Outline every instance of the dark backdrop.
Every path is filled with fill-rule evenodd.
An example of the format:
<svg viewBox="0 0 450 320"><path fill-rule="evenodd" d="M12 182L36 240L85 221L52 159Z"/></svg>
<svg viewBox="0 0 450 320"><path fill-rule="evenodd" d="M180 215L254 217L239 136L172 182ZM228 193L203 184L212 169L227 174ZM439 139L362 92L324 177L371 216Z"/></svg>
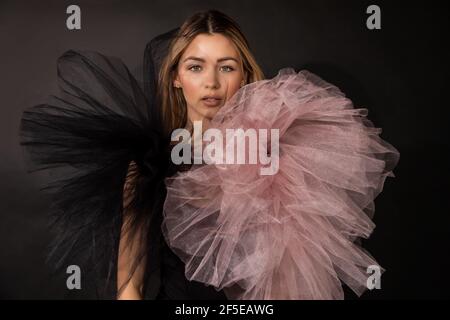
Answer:
<svg viewBox="0 0 450 320"><path fill-rule="evenodd" d="M394 172L397 178L387 178L383 193L377 198L375 220L377 227L372 236L364 245L387 271L382 278L382 289L365 292L362 299L421 298L449 298L448 285L450 231L449 182L448 104L446 98L449 69L445 32L449 23L449 11L443 1L410 2L404 1L265 1L171 1L6 1L0 0L0 82L1 102L0 133L1 148L0 167L0 298L56 298L91 297L89 290L70 294L65 287L65 278L51 278L44 262L43 251L49 239L45 216L50 200L37 189L47 177L43 174L26 175L17 135L21 113L26 107L43 102L49 93L56 93L56 58L70 48L94 50L121 58L138 78L142 75L140 68L145 44L153 37L180 25L185 18L200 10L213 8L221 10L237 20L250 41L251 47L266 76L271 77L282 67L306 68L340 87L357 105L369 109L369 118L379 127L383 128L382 138L394 145L401 153L400 163ZM82 30L71 31L66 28L66 6L77 3L81 8ZM371 4L380 5L382 30L366 29L366 7Z"/></svg>

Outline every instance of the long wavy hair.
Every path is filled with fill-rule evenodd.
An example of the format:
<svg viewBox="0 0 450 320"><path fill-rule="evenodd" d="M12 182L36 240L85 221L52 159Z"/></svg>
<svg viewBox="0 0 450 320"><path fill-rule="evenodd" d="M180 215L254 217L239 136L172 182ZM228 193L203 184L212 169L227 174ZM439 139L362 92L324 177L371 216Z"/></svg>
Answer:
<svg viewBox="0 0 450 320"><path fill-rule="evenodd" d="M174 88L173 82L177 74L178 64L183 53L196 36L200 34L210 34L219 33L229 38L237 49L241 59L241 65L244 75L244 85L253 82L264 79L264 75L250 50L249 44L237 23L228 16L221 12L216 10L210 10L195 14L186 20L179 29L178 33L173 39L169 47L168 53L162 63L158 77L158 87L161 104L163 125L166 133L170 134L174 129L186 127L187 121L187 105L181 88Z"/></svg>

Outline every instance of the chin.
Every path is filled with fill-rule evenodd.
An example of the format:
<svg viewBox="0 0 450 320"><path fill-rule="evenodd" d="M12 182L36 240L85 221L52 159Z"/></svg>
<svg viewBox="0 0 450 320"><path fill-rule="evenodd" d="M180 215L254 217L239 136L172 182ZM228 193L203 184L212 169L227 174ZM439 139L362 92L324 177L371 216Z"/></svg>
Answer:
<svg viewBox="0 0 450 320"><path fill-rule="evenodd" d="M211 119L216 115L220 108L218 107L213 110L209 110L209 112L208 112L203 116L206 118Z"/></svg>
<svg viewBox="0 0 450 320"><path fill-rule="evenodd" d="M190 117L191 121L201 121L201 119L206 118L210 120L216 115L219 110L221 106L214 107L210 107L200 106L200 107L193 110L193 116L195 113L194 119L191 118L193 117Z"/></svg>
<svg viewBox="0 0 450 320"><path fill-rule="evenodd" d="M201 115L206 118L211 118L219 111L220 107L221 106L216 106L218 107L210 107L202 110Z"/></svg>

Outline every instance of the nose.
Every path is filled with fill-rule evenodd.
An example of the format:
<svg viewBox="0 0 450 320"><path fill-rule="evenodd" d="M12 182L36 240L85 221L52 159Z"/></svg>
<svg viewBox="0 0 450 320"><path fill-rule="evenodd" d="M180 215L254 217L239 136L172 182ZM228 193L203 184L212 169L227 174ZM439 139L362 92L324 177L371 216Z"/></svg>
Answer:
<svg viewBox="0 0 450 320"><path fill-rule="evenodd" d="M217 89L220 87L220 83L218 78L218 74L216 70L211 70L205 73L205 81L204 83L206 88L211 89Z"/></svg>

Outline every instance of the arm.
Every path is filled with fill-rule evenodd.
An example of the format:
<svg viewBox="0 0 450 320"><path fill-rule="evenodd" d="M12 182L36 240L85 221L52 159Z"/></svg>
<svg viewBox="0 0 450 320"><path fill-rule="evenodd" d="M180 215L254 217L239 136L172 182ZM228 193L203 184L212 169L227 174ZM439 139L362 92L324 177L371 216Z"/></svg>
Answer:
<svg viewBox="0 0 450 320"><path fill-rule="evenodd" d="M119 300L138 300L142 299L143 279L146 260L144 258L136 268L130 280L128 281L134 260L141 249L141 231L139 228L137 232L132 233L132 229L128 228L129 224L131 220L129 215L125 214L124 216L119 247L117 283L117 289L118 293L117 298ZM130 173L130 169L135 169L135 163L131 161L128 171L127 177L124 188L124 207L126 207L131 201L133 193L132 182ZM119 291L124 284L126 284L120 293Z"/></svg>

